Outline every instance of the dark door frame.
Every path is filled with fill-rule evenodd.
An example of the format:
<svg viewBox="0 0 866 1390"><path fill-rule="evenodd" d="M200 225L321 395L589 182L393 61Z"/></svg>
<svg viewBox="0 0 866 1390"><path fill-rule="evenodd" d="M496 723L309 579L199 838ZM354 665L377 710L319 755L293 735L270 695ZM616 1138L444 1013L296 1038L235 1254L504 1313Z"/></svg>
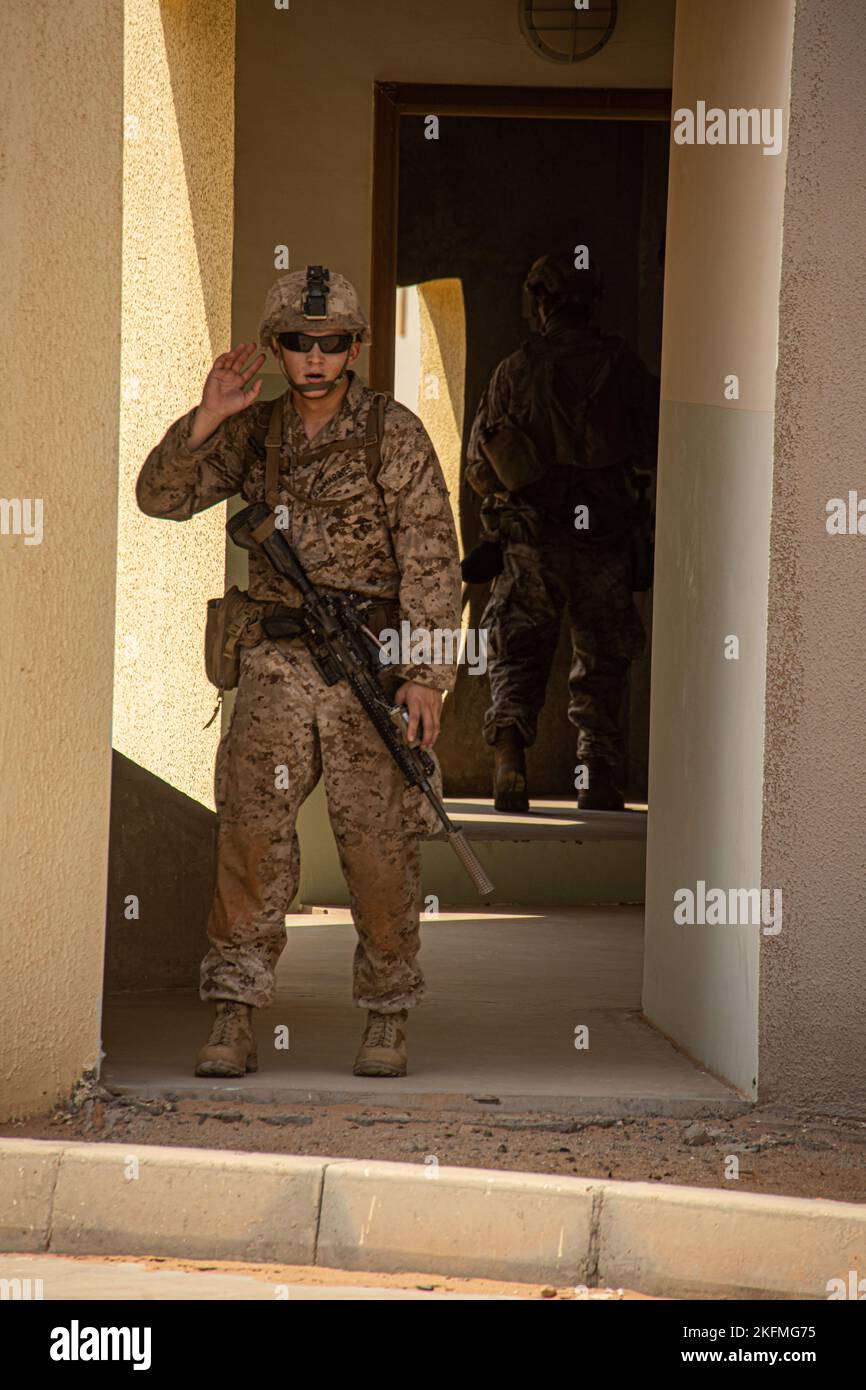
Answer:
<svg viewBox="0 0 866 1390"><path fill-rule="evenodd" d="M551 88L376 82L374 86L374 116L372 197L371 278L370 302L372 341L370 356L370 384L377 390L393 389L395 338L395 304L398 222L399 128L402 115L438 115L556 119L650 120L671 121L671 89Z"/></svg>

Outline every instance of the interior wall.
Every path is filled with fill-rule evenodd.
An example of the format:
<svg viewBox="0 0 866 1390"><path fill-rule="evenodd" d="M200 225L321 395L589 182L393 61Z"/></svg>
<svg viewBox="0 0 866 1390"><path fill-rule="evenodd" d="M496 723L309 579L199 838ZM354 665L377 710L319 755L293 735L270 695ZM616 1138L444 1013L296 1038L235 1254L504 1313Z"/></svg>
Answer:
<svg viewBox="0 0 866 1390"><path fill-rule="evenodd" d="M109 806L120 348L123 62L123 0L72 0L58 7L8 0L3 11L2 161L0 165L0 227L4 252L0 310L8 348L0 365L3 397L0 492L5 502L42 503L42 528L0 532L0 651L0 762L3 766L0 805L0 1118L50 1111L84 1071L98 1066Z"/></svg>
<svg viewBox="0 0 866 1390"><path fill-rule="evenodd" d="M646 1016L695 1057L748 1095L757 1093L759 950L775 950L776 940L760 936L761 926L676 925L674 892L699 885L731 889L763 887L761 851L765 659L773 453L773 424L785 155L765 156L759 146L672 144L668 203L652 675L644 1003ZM681 0L677 7L672 108L695 108L698 99L719 107L788 108L794 0L732 0L722 8L696 0ZM725 400L725 377L739 376L739 400ZM739 660L725 660L725 640L739 638Z"/></svg>
<svg viewBox="0 0 866 1390"><path fill-rule="evenodd" d="M819 1111L866 1115L866 937L866 879L863 872L866 789L863 615L866 610L866 540L861 534L829 535L825 526L829 498L866 497L866 328L863 248L866 193L863 74L866 69L866 10L858 0L799 0L796 16L782 271L768 653L763 878L783 891L783 931L761 948L761 1101L801 1103Z"/></svg>

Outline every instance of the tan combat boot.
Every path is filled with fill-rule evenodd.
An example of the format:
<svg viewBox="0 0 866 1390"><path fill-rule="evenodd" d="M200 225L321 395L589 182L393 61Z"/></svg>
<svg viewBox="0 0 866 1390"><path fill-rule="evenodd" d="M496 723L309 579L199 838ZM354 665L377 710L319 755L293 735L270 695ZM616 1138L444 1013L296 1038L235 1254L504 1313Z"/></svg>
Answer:
<svg viewBox="0 0 866 1390"><path fill-rule="evenodd" d="M202 1076L234 1077L257 1071L256 1046L251 1023L251 1009L249 1005L233 1001L218 1001L216 1005L216 1016L208 1043L199 1052L194 1074Z"/></svg>
<svg viewBox="0 0 866 1390"><path fill-rule="evenodd" d="M407 1068L406 1023L409 1012L405 1009L395 1013L382 1013L369 1010L364 1036L354 1064L354 1074L361 1076L393 1077L406 1075Z"/></svg>

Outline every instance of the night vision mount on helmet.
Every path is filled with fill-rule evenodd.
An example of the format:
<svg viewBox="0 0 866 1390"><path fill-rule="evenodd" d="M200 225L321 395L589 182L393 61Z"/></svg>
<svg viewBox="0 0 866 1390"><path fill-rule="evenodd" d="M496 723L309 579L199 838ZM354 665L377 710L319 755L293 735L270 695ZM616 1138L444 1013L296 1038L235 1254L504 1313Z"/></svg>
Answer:
<svg viewBox="0 0 866 1390"><path fill-rule="evenodd" d="M304 318L323 320L327 318L327 299L329 291L330 272L322 266L307 266L306 296L304 302Z"/></svg>
<svg viewBox="0 0 866 1390"><path fill-rule="evenodd" d="M354 287L345 277L320 265L308 265L304 271L291 272L279 278L268 291L262 313L259 336L261 344L270 344L277 352L276 339L280 332L309 332L312 326L320 334L351 334L352 340L367 345L371 340L369 325ZM346 377L348 350L343 367L336 379L329 382L297 383L288 374L278 352L278 361L291 387L302 394L334 390Z"/></svg>

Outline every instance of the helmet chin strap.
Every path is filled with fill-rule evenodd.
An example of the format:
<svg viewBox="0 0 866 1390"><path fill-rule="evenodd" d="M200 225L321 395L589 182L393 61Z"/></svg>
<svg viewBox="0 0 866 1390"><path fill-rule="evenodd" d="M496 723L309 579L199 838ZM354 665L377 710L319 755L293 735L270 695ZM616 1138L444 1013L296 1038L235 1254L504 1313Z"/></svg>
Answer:
<svg viewBox="0 0 866 1390"><path fill-rule="evenodd" d="M320 391L329 394L347 378L348 357L351 351L351 346L347 351L343 365L336 378L331 381L300 383L292 379L285 367L281 352L278 352L278 359L280 367L292 390L304 395Z"/></svg>

